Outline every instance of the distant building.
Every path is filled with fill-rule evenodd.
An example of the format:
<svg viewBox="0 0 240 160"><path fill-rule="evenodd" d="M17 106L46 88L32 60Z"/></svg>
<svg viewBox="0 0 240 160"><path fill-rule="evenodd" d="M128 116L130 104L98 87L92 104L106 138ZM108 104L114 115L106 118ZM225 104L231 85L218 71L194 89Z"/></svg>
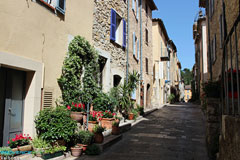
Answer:
<svg viewBox="0 0 240 160"><path fill-rule="evenodd" d="M185 102L188 102L192 97L191 85L186 85L185 88Z"/></svg>

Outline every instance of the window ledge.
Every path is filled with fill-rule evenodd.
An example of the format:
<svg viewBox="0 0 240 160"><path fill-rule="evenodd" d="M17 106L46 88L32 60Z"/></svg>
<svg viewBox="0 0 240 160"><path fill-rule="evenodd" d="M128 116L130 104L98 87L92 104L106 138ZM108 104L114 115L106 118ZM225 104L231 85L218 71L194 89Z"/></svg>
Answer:
<svg viewBox="0 0 240 160"><path fill-rule="evenodd" d="M40 0L40 1L50 8L55 11L57 9L53 7L49 4L42 0Z"/></svg>

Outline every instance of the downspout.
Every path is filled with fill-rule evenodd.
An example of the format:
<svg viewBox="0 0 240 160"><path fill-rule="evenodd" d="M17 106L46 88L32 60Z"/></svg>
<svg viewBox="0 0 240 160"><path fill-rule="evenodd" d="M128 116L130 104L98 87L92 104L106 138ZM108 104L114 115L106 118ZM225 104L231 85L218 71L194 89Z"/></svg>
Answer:
<svg viewBox="0 0 240 160"><path fill-rule="evenodd" d="M130 30L129 23L129 9L130 3L129 5L130 0L128 0L127 4L128 2L127 11L127 57L126 72L126 81L128 84L128 80L129 68L129 28Z"/></svg>
<svg viewBox="0 0 240 160"><path fill-rule="evenodd" d="M142 0L140 0L140 79L142 83L143 77L143 72L142 74L143 70L142 64L143 66L142 59L143 59L142 54Z"/></svg>

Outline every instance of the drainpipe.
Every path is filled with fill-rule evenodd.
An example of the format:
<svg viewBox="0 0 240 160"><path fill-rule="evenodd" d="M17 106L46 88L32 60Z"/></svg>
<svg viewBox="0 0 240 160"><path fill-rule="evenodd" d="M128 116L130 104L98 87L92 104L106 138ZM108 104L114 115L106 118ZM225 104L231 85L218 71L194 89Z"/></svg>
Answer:
<svg viewBox="0 0 240 160"><path fill-rule="evenodd" d="M127 11L127 57L126 72L126 80L128 84L128 80L129 66L129 29L130 29L129 25L130 27L129 22L130 24L129 17L129 9L130 3L129 5L130 0L128 0L127 4L128 2Z"/></svg>
<svg viewBox="0 0 240 160"><path fill-rule="evenodd" d="M140 79L142 82L143 78L143 72L142 74L143 70L142 64L143 66L142 59L142 0L140 0Z"/></svg>

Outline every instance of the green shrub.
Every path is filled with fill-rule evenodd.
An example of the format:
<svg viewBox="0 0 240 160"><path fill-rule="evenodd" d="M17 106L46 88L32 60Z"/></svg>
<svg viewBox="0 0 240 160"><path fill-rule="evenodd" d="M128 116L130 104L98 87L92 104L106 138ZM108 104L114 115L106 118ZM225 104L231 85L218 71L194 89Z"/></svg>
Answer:
<svg viewBox="0 0 240 160"><path fill-rule="evenodd" d="M88 155L99 155L101 153L100 149L97 145L93 144L89 146L88 145L86 152L84 152Z"/></svg>
<svg viewBox="0 0 240 160"><path fill-rule="evenodd" d="M110 98L106 93L100 92L97 95L97 96L93 101L94 110L97 111L103 111L110 110L112 113L114 109L112 100Z"/></svg>
<svg viewBox="0 0 240 160"><path fill-rule="evenodd" d="M57 140L62 140L62 139L67 142L69 142L71 138L74 134L77 126L76 122L70 118L70 114L67 110L62 107L58 107L56 108L46 109L39 112L34 121L36 126L37 135L48 142L54 142Z"/></svg>
<svg viewBox="0 0 240 160"><path fill-rule="evenodd" d="M34 148L47 148L51 146L50 143L47 142L41 138L35 138L32 140L32 144Z"/></svg>
<svg viewBox="0 0 240 160"><path fill-rule="evenodd" d="M82 144L89 145L93 142L93 136L95 135L91 132L87 131L79 131L77 135L78 137L78 142Z"/></svg>
<svg viewBox="0 0 240 160"><path fill-rule="evenodd" d="M95 127L93 129L93 133L101 133L105 131L105 128L101 127L103 126L95 125Z"/></svg>

